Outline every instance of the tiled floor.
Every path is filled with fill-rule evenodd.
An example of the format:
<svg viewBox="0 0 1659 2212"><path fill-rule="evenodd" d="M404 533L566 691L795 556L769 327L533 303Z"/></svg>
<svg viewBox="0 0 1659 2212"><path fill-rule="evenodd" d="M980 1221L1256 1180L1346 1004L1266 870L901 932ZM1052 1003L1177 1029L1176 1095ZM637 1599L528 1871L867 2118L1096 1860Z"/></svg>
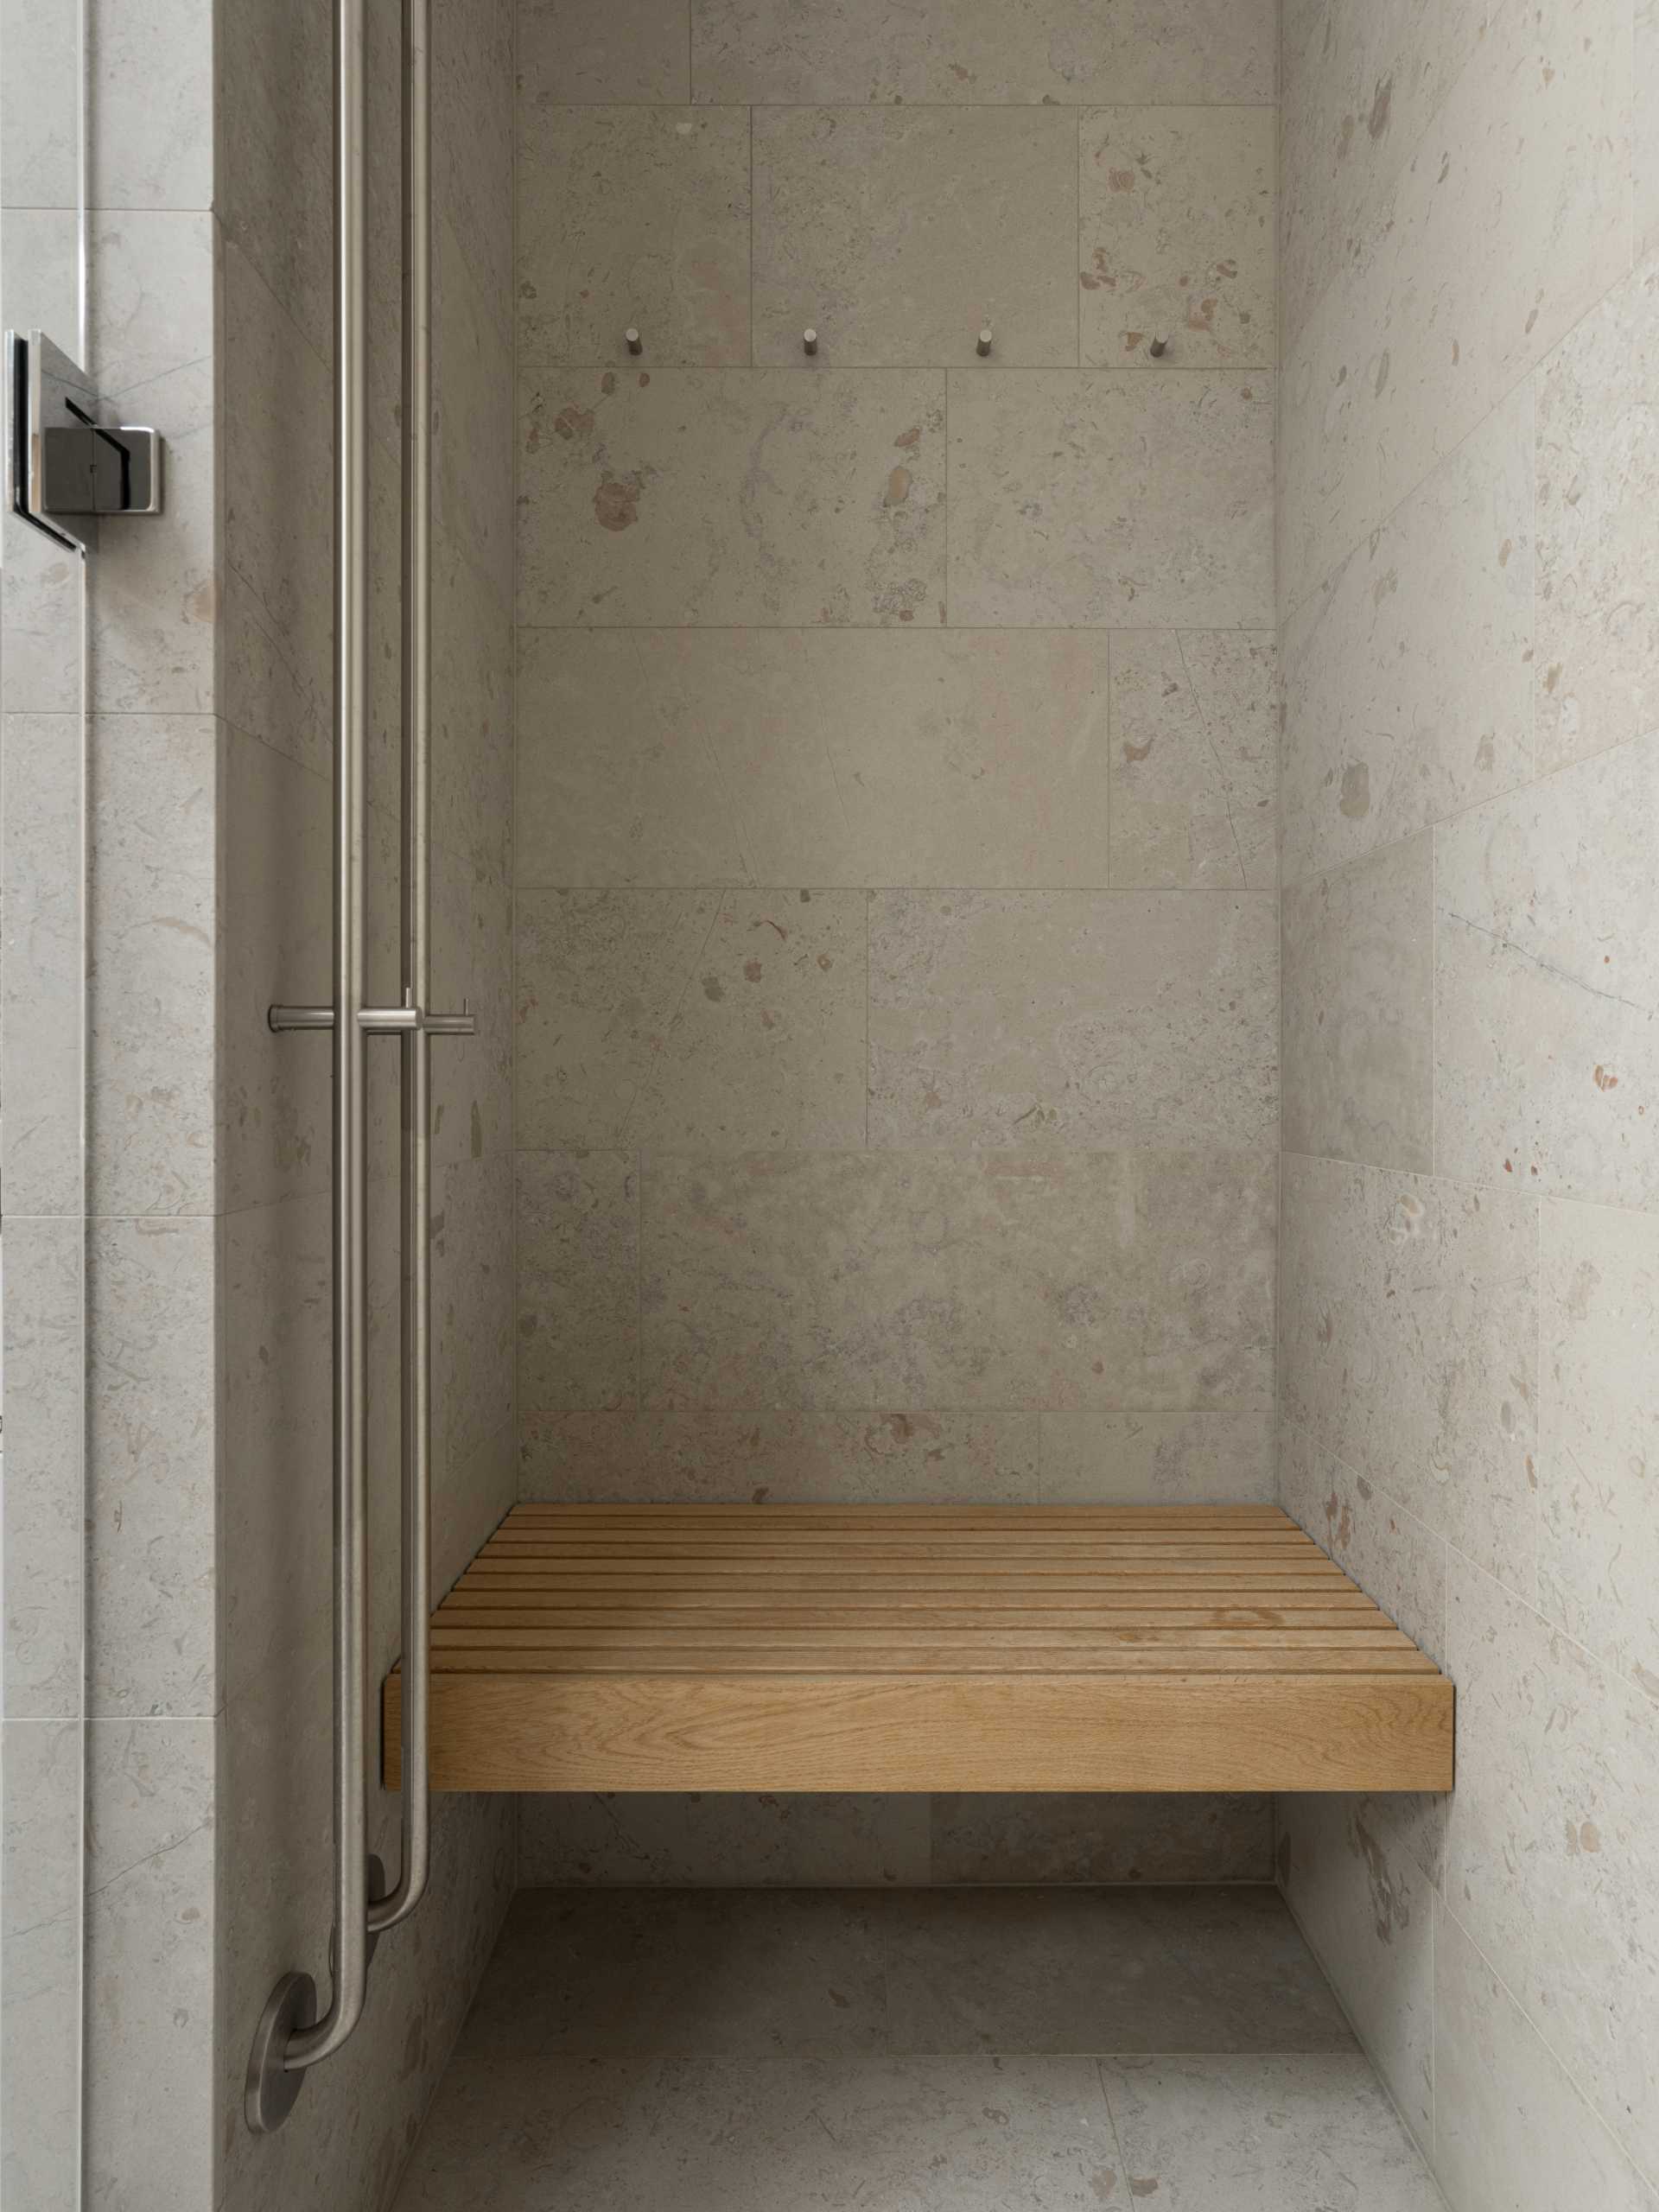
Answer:
<svg viewBox="0 0 1659 2212"><path fill-rule="evenodd" d="M408 2170L397 2212L1115 2212L1156 2197L1160 2212L1440 2212L1441 2201L1274 1890L1242 1889L854 1891L526 1891L518 1896Z"/></svg>

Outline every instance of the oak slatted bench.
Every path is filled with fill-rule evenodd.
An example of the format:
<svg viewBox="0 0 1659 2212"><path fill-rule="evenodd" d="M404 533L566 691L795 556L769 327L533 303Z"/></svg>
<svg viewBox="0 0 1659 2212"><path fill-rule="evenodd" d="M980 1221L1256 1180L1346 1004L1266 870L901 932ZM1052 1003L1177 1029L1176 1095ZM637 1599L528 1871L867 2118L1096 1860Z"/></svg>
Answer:
<svg viewBox="0 0 1659 2212"><path fill-rule="evenodd" d="M433 1622L429 1752L434 1789L517 1791L1440 1791L1452 1784L1453 1685L1287 1515L1275 1507L625 1506L525 1503L511 1511L438 1608ZM400 1779L400 1675L384 1686L384 1765L389 1787Z"/></svg>

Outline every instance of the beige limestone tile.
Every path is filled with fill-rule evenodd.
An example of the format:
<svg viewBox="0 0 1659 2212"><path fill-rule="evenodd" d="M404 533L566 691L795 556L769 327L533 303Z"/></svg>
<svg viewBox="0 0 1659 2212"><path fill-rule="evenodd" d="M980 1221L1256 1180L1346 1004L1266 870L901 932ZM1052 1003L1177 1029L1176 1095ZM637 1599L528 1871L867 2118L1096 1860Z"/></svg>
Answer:
<svg viewBox="0 0 1659 2212"><path fill-rule="evenodd" d="M331 793L327 781L270 747L233 730L229 739L224 839L228 856L226 906L227 1001L223 1043L224 1204L228 1211L326 1185L330 1169L330 1055L327 1039L270 1033L267 1011L272 1003L322 1003L329 997L332 938Z"/></svg>
<svg viewBox="0 0 1659 2212"><path fill-rule="evenodd" d="M523 1234L532 1219L543 1230L552 1208L515 1201L514 1163L505 1152L450 1163L435 1180L432 1249L434 1329L433 1420L446 1480L461 1479L474 1470L477 1458L512 1422L514 1407L514 1224ZM556 1303L534 1309L543 1332L556 1325ZM542 1251L533 1245L520 1281L532 1283ZM531 1363L546 1341L524 1337L524 1356ZM594 1320L598 1322L607 1286L596 1281ZM518 1312L520 1336L530 1311L520 1301ZM525 1153L518 1165L538 1157Z"/></svg>
<svg viewBox="0 0 1659 2212"><path fill-rule="evenodd" d="M1536 378L1538 756L1546 771L1651 731L1659 724L1659 563L1650 524L1659 481L1652 427L1659 400L1659 262L1650 258L1580 323L1543 364Z"/></svg>
<svg viewBox="0 0 1659 2212"><path fill-rule="evenodd" d="M784 1888L918 1886L929 1878L929 1798L920 1795L771 1795L629 1793L602 1796L544 1795L519 1797L519 1878L523 1888Z"/></svg>
<svg viewBox="0 0 1659 2212"><path fill-rule="evenodd" d="M216 1972L215 1847L218 1726L212 1717L95 1719L88 1728L84 2044L86 2081L83 2202L111 2210L132 2199L135 2176L146 2193L181 2205L210 2205L217 2178L213 2062ZM164 2187L150 2192L147 2178L164 2177Z"/></svg>
<svg viewBox="0 0 1659 2212"><path fill-rule="evenodd" d="M434 548L434 639L431 714L431 817L435 841L476 863L493 879L510 880L512 866L514 696L514 643L511 592L499 589L476 569L447 533L439 532Z"/></svg>
<svg viewBox="0 0 1659 2212"><path fill-rule="evenodd" d="M931 631L904 636L874 631L635 631L621 634L520 629L517 840L520 884L981 884L1104 885L1107 868L1107 639L1083 633Z"/></svg>
<svg viewBox="0 0 1659 2212"><path fill-rule="evenodd" d="M1038 1494L1038 1416L1032 1413L899 1411L791 1411L762 1405L746 1408L695 1407L675 1412L565 1414L526 1411L520 1441L519 1494L525 1498L632 1502L1019 1503Z"/></svg>
<svg viewBox="0 0 1659 2212"><path fill-rule="evenodd" d="M640 330L650 364L721 365L750 361L750 120L744 107L550 106L531 103L523 109L517 160L517 295L519 343L543 372L553 364L626 363L626 328Z"/></svg>
<svg viewBox="0 0 1659 2212"><path fill-rule="evenodd" d="M1433 1889L1408 1854L1398 1847L1364 1797L1298 1794L1278 1800L1278 1859L1286 1899L1332 1986L1344 1999L1350 2019L1420 2145L1433 2141Z"/></svg>
<svg viewBox="0 0 1659 2212"><path fill-rule="evenodd" d="M223 559L243 589L228 596L231 620L254 625L255 637L226 641L233 666L246 664L242 690L271 705L303 702L306 718L297 730L283 716L267 724L245 719L232 691L226 708L239 727L313 766L326 767L332 710L332 618L328 575L316 552L331 542L333 498L332 389L328 368L242 250L227 244L222 258L226 330Z"/></svg>
<svg viewBox="0 0 1659 2212"><path fill-rule="evenodd" d="M944 379L942 372L653 370L649 361L602 372L543 367L531 354L521 364L518 613L521 622L565 624L941 624L944 617Z"/></svg>
<svg viewBox="0 0 1659 2212"><path fill-rule="evenodd" d="M515 584L514 449L506 428L513 402L513 344L509 321L495 315L498 305L450 222L441 217L435 222L433 244L434 387L433 514L435 527L448 533L460 550L506 601Z"/></svg>
<svg viewBox="0 0 1659 2212"><path fill-rule="evenodd" d="M1458 1783L1448 1813L1442 1893L1465 1932L1520 2004L1550 2050L1644 2171L1652 2168L1659 2134L1650 2056L1659 2028L1659 1900L1652 1879L1652 1842L1659 1816L1659 1712L1651 1695L1605 1670L1522 1601L1465 1561L1452 1558L1448 1588L1448 1668L1458 1685Z"/></svg>
<svg viewBox="0 0 1659 2212"><path fill-rule="evenodd" d="M7 58L5 81L0 87L0 202L6 209L69 208L79 200L81 102L80 16L25 3L27 0L7 0L0 16Z"/></svg>
<svg viewBox="0 0 1659 2212"><path fill-rule="evenodd" d="M697 1406L876 1408L875 1340L884 1325L878 1274L892 1167L877 1154L798 1152L706 1159L658 1154L646 1162L642 1177L642 1404L652 1409ZM944 1392L935 1400L900 1396L890 1403L962 1403ZM521 1389L525 1407L546 1402Z"/></svg>
<svg viewBox="0 0 1659 2212"><path fill-rule="evenodd" d="M971 626L1236 628L1270 626L1273 604L1273 377L1270 372L989 371L951 372L950 619Z"/></svg>
<svg viewBox="0 0 1659 2212"><path fill-rule="evenodd" d="M886 1945L872 1906L837 1891L784 1890L528 1890L516 1897L457 2050L461 2057L766 2056L784 2049L802 2056L878 2050L887 2048Z"/></svg>
<svg viewBox="0 0 1659 2212"><path fill-rule="evenodd" d="M512 1147L513 1039L511 896L508 886L474 861L460 859L448 848L435 845L431 865L432 1005L440 1009L471 1008L477 1027L473 1037L445 1037L432 1052L432 1139L434 1162L446 1165L502 1154Z"/></svg>
<svg viewBox="0 0 1659 2212"><path fill-rule="evenodd" d="M870 1142L884 1146L1249 1147L1271 1144L1277 1125L1275 903L1270 893L887 891L871 899L869 1033Z"/></svg>
<svg viewBox="0 0 1659 2212"><path fill-rule="evenodd" d="M1184 367L1270 367L1275 359L1274 248L1275 111L1270 107L1117 107L1086 111L1080 118L1079 335L1084 361L1109 368L1156 365L1147 348L1157 338L1166 342L1166 365Z"/></svg>
<svg viewBox="0 0 1659 2212"><path fill-rule="evenodd" d="M1287 1152L1319 1154L1389 1168L1427 1172L1433 1166L1433 849L1427 831L1326 874L1317 876L1282 894L1284 1142Z"/></svg>
<svg viewBox="0 0 1659 2212"><path fill-rule="evenodd" d="M865 1140L866 893L796 889L738 893L620 890L584 892L520 891L517 903L517 1139L521 1145L662 1147L695 1151L855 1147Z"/></svg>
<svg viewBox="0 0 1659 2212"><path fill-rule="evenodd" d="M1044 1503L1190 1504L1277 1502L1273 1425L1268 1414L1226 1411L1115 1413L1090 1408L1087 1410L1046 1410L1041 1414L1039 1496Z"/></svg>
<svg viewBox="0 0 1659 2212"><path fill-rule="evenodd" d="M90 0L82 29L88 111L88 201L99 209L207 210L213 203L216 80L212 41L204 36L194 0L163 0L140 22L117 0Z"/></svg>
<svg viewBox="0 0 1659 2212"><path fill-rule="evenodd" d="M498 302L498 320L507 325L512 318L516 78L515 0L448 0L433 10L432 133L435 203L443 210L463 248L480 270L483 293ZM401 99L401 69L386 71L393 99Z"/></svg>
<svg viewBox="0 0 1659 2212"><path fill-rule="evenodd" d="M89 1230L86 1262L87 1323L86 1450L88 1707L99 1715L200 1714L219 1705L215 1492L219 1438L216 1372L219 1278L215 1221L209 1217L99 1220Z"/></svg>
<svg viewBox="0 0 1659 2212"><path fill-rule="evenodd" d="M1265 1881L1271 1878L1272 1805L1268 1797L1246 1796L1024 1794L1016 1796L941 1794L931 1798L931 1881L945 1885L1177 1884Z"/></svg>
<svg viewBox="0 0 1659 2212"><path fill-rule="evenodd" d="M321 1192L237 1211L226 1222L223 1307L226 1442L219 1504L223 1552L226 1691L230 1700L290 1666L294 1624L317 1609L330 1585L332 1414L326 1379L329 1374L332 1265L330 1198Z"/></svg>
<svg viewBox="0 0 1659 2212"><path fill-rule="evenodd" d="M1372 1480L1344 1464L1296 1419L1284 1422L1280 1440L1279 1502L1402 1629L1439 1663L1446 1657L1446 1545L1444 1540Z"/></svg>
<svg viewBox="0 0 1659 2212"><path fill-rule="evenodd" d="M1659 1465L1659 1400L1653 1387L1659 1348L1659 1223L1652 1215L1548 1201L1541 1221L1542 1378L1539 1598L1542 1611L1573 1637L1659 1696L1659 1526L1652 1509L1649 1471Z"/></svg>
<svg viewBox="0 0 1659 2212"><path fill-rule="evenodd" d="M281 17L255 0L226 0L214 26L219 62L216 92L221 147L215 181L217 206L226 240L245 257L325 360L332 355L332 185L328 137L332 103L327 10L317 0L301 0ZM226 334L232 352L241 341L233 322Z"/></svg>
<svg viewBox="0 0 1659 2212"><path fill-rule="evenodd" d="M1284 635L1283 866L1287 885L1374 849L1528 779L1533 765L1534 539L1531 384L1523 384L1328 576L1287 623Z"/></svg>
<svg viewBox="0 0 1659 2212"><path fill-rule="evenodd" d="M1653 2212L1658 2200L1605 2127L1586 2105L1579 2088L1446 1904L1437 1909L1435 1936L1437 2168L1451 2202L1472 2212L1554 2212L1557 2205L1591 2202L1612 2212Z"/></svg>
<svg viewBox="0 0 1659 2212"><path fill-rule="evenodd" d="M888 1986L893 2045L899 2050L950 2052L1326 2051L1351 2049L1351 2035L1276 1891L1264 1884L1234 1887L1006 1887L974 1891L947 1887L872 1901L892 1948Z"/></svg>
<svg viewBox="0 0 1659 2212"><path fill-rule="evenodd" d="M1287 2212L1341 2202L1344 2196L1365 2212L1440 2212L1440 2195L1366 2058L1357 2052L1330 2056L1106 2059L1100 2071L1133 2198L1157 2195L1174 2209L1227 2206L1227 2212Z"/></svg>
<svg viewBox="0 0 1659 2212"><path fill-rule="evenodd" d="M1280 272L1285 341L1293 343L1320 296L1340 270L1350 242L1371 232L1403 166L1497 12L1493 0L1376 0L1369 6L1334 8L1313 0L1311 5L1285 8L1281 120L1282 143Z"/></svg>
<svg viewBox="0 0 1659 2212"><path fill-rule="evenodd" d="M783 0L692 0L692 79L698 101L961 104L980 107L1019 103L1073 105L1100 100L1271 103L1274 96L1276 23L1266 0L1151 0L1130 18L1103 12L1083 0L1023 0L1014 8L989 0L949 6L937 0L897 11L880 0L849 0L803 12Z"/></svg>
<svg viewBox="0 0 1659 2212"><path fill-rule="evenodd" d="M632 2212L658 2202L746 2212L789 2206L904 2205L908 2212L1006 2212L1040 2177L1045 2212L1126 2212L1132 2202L1124 2188L1094 2060L1079 2058L896 2057L884 2053L830 2057L791 2052L761 2057L658 2059L458 2058L450 2068L396 2203L400 2212L555 2212L579 2191L584 2212Z"/></svg>
<svg viewBox="0 0 1659 2212"><path fill-rule="evenodd" d="M84 1468L86 1351L84 1325L85 1230L79 1218L9 1216L4 1230L3 1357L13 1480L5 1495L3 1692L5 1719L73 1719L83 1710L82 1634L86 1547Z"/></svg>
<svg viewBox="0 0 1659 2212"><path fill-rule="evenodd" d="M801 335L809 325L818 332L817 362L838 365L962 366L976 361L979 329L992 327L995 359L1008 365L1076 366L1078 342L1071 245L1077 221L1077 119L1055 107L759 107L754 115L754 359L764 363L809 365Z"/></svg>
<svg viewBox="0 0 1659 2212"><path fill-rule="evenodd" d="M1659 158L1650 130L1637 129L1634 137L1635 258L1639 262L1659 247ZM1651 117L1659 97L1659 10L1653 0L1635 0L1635 114L1639 118Z"/></svg>
<svg viewBox="0 0 1659 2212"><path fill-rule="evenodd" d="M635 1402L639 1387L639 1191L634 1155L614 1153L524 1153L518 1154L517 1254L518 1278L518 1399L525 1409L601 1410Z"/></svg>
<svg viewBox="0 0 1659 2212"><path fill-rule="evenodd" d="M1110 881L1113 888L1271 888L1278 881L1276 825L1279 697L1275 641L1268 632L1114 632L1110 642Z"/></svg>
<svg viewBox="0 0 1659 2212"><path fill-rule="evenodd" d="M690 97L688 0L518 0L515 58L518 73L520 111L524 116L572 102L683 102Z"/></svg>
<svg viewBox="0 0 1659 2212"><path fill-rule="evenodd" d="M8 2198L48 2212L77 2212L80 2139L82 1967L80 1937L82 1872L81 1831L85 1767L83 1728L78 1718L0 1721L0 1835L3 1835L3 1923L0 1934L6 1988L0 2016L0 2181Z"/></svg>
<svg viewBox="0 0 1659 2212"><path fill-rule="evenodd" d="M1038 1156L912 1153L662 1156L647 1162L643 1182L645 1402L647 1406L1005 1408L1094 1405L1124 1409L1218 1406L1262 1410L1270 1400L1274 1173L1271 1159L1234 1154L1088 1154Z"/></svg>
<svg viewBox="0 0 1659 2212"><path fill-rule="evenodd" d="M1436 1158L1441 1172L1548 1194L1652 1210L1659 1207L1659 1159L1652 1128L1659 1100L1659 880L1653 868L1653 825L1659 817L1659 732L1571 766L1436 830Z"/></svg>
<svg viewBox="0 0 1659 2212"><path fill-rule="evenodd" d="M86 1013L92 1066L86 1114L88 1210L111 1214L213 1212L218 1179L219 1072L215 1023L220 983L219 825L225 755L219 724L209 715L99 714L88 734L92 806Z"/></svg>
<svg viewBox="0 0 1659 2212"><path fill-rule="evenodd" d="M82 1002L85 957L82 906L86 817L82 774L84 720L79 712L6 714L0 724L4 804L0 823L0 863L4 887L0 1066L5 1108L0 1147L7 1212L17 1216L79 1215L84 1207L83 1109L86 1072Z"/></svg>
<svg viewBox="0 0 1659 2212"><path fill-rule="evenodd" d="M1478 1190L1445 1180L1290 1156L1284 1162L1280 1381L1281 1418L1306 1427L1316 1440L1439 1535L1521 1586L1529 1586L1535 1563L1535 1441L1537 1396L1537 1206L1529 1192Z"/></svg>
<svg viewBox="0 0 1659 2212"><path fill-rule="evenodd" d="M1629 268L1630 248L1631 64L1630 0L1567 0L1551 10L1500 8L1380 210L1286 356L1281 435L1285 456L1279 587L1286 608L1294 608L1493 408Z"/></svg>
<svg viewBox="0 0 1659 2212"><path fill-rule="evenodd" d="M865 1303L874 1325L876 1402L1158 1410L1173 1408L1261 1409L1269 1402L1276 1174L1271 1158L1242 1154L1108 1153L1030 1155L912 1153L875 1159L870 1173L884 1186L878 1277Z"/></svg>

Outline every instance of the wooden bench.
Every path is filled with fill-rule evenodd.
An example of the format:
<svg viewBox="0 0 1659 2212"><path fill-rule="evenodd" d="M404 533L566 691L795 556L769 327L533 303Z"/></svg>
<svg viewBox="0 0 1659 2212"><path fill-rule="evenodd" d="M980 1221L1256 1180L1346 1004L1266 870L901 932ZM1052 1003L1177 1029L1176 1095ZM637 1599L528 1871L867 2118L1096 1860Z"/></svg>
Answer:
<svg viewBox="0 0 1659 2212"><path fill-rule="evenodd" d="M1440 1791L1452 1784L1453 1686L1287 1516L1275 1507L522 1506L510 1513L437 1610L433 1626L430 1758L435 1789L527 1791ZM385 1775L389 1788L399 1781L400 1675L384 1688Z"/></svg>

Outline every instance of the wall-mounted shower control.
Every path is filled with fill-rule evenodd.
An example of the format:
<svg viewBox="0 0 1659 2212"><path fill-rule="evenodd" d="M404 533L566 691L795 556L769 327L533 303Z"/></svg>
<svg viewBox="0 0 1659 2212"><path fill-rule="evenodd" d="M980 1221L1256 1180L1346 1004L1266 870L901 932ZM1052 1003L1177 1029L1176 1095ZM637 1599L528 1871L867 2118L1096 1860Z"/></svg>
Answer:
<svg viewBox="0 0 1659 2212"><path fill-rule="evenodd" d="M88 550L95 546L98 518L158 514L162 507L162 440L156 429L113 423L85 373L42 332L7 333L8 495L13 511L60 543Z"/></svg>

